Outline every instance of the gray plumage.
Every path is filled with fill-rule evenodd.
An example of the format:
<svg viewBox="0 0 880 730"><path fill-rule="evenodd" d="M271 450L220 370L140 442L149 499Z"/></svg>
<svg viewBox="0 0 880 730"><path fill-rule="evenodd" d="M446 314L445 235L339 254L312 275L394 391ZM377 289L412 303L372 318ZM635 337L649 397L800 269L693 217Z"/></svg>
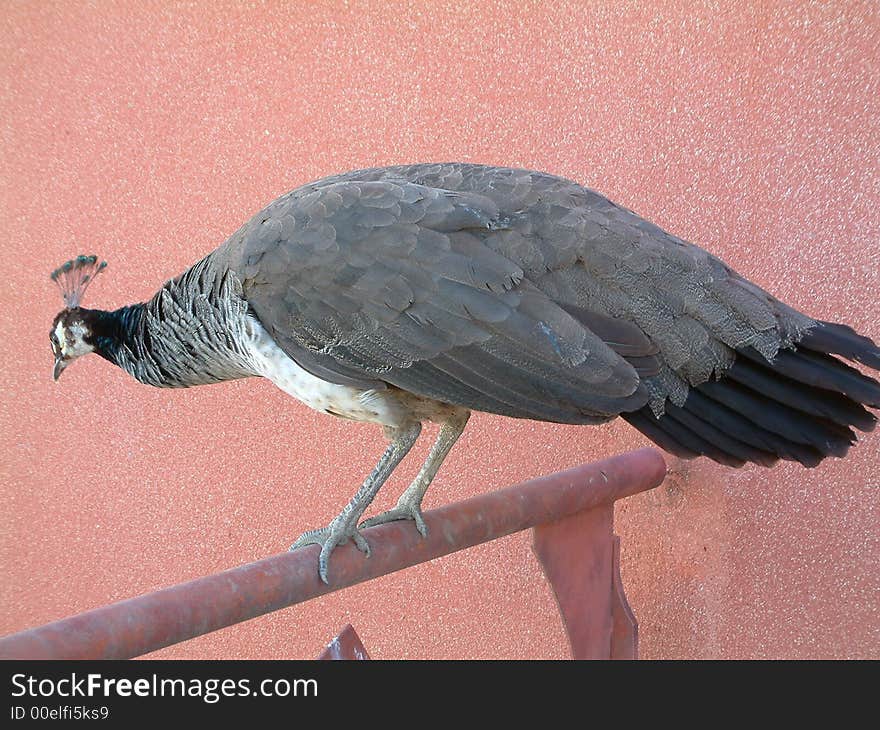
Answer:
<svg viewBox="0 0 880 730"><path fill-rule="evenodd" d="M248 305L243 296L240 280L231 271L219 269L214 259L209 256L195 264L182 275L170 281L139 311L134 334L119 351L116 363L142 383L162 387L188 387L219 382L255 375L245 344L252 335L247 318Z"/></svg>
<svg viewBox="0 0 880 730"><path fill-rule="evenodd" d="M682 406L690 388L731 367L736 349L751 346L769 360L782 348L789 347L816 322L788 307L738 275L712 255L673 236L581 185L543 173L460 164L377 168L329 178L298 189L278 199L237 232L214 256L241 277L244 294L256 315L289 354L320 365L325 376L331 372L374 387L384 382L431 397L506 415L578 423L599 422L650 402L655 415L662 414L666 399ZM638 358L657 373L640 379L627 359Z"/></svg>
<svg viewBox="0 0 880 730"><path fill-rule="evenodd" d="M855 439L852 429L871 430L876 418L862 406L880 406L880 386L831 353L880 369L880 350L846 326L818 321L792 309L729 268L717 258L572 181L534 171L451 163L369 169L326 178L283 195L246 223L226 243L162 289L150 302L112 314L85 316L96 351L152 385L184 386L264 374L321 411L384 424L392 444L354 499L327 529L306 533L295 545L320 542L322 578L333 546L350 538L366 551L356 523L380 486L414 443L423 419L439 420L445 427L421 473L390 514L367 522L410 517L424 531L420 508L426 487L466 423L469 410L564 423L601 423L620 415L666 449L687 458L703 455L733 466L793 459L811 467L828 455L843 455ZM312 399L307 388L324 389L321 383L334 386Z"/></svg>

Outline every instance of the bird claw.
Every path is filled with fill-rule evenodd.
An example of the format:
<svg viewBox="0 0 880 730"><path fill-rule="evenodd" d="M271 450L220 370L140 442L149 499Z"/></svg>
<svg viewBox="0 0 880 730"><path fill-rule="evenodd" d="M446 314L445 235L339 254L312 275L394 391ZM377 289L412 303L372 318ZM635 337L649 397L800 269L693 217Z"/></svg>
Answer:
<svg viewBox="0 0 880 730"><path fill-rule="evenodd" d="M396 507L364 521L358 527L362 529L394 521L403 520L410 520L414 521L417 530L423 538L427 537L427 527L419 504L399 504Z"/></svg>
<svg viewBox="0 0 880 730"><path fill-rule="evenodd" d="M365 538L358 532L358 528L337 517L326 527L308 531L304 533L290 546L289 552L311 544L321 545L318 568L321 579L325 584L329 584L328 575L329 558L335 548L351 539L357 548L368 557L370 556L370 547Z"/></svg>

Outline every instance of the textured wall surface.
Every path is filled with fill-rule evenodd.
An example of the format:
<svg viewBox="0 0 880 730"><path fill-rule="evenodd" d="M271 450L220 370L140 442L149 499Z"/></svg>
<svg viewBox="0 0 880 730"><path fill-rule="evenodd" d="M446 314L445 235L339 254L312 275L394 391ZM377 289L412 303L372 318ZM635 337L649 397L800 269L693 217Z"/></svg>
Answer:
<svg viewBox="0 0 880 730"><path fill-rule="evenodd" d="M96 252L111 264L87 296L86 305L110 308L141 299L205 254L272 198L310 179L352 168L416 161L465 160L542 169L575 178L716 254L794 306L880 338L880 171L880 12L875 2L617 2L423 3L416 7L385 2L342 3L5 3L0 15L0 244L4 265L0 315L0 634L280 552L304 529L327 524L373 465L384 444L380 431L311 412L264 381L250 380L180 391L148 389L95 356L77 363L54 385L47 330L61 303L47 273L71 255ZM844 459L808 471L793 465L732 471L703 460L686 463L668 458L672 473L663 487L620 504L615 524L622 537L624 582L639 621L643 657L880 657L879 434L873 434ZM166 658L312 657L349 621L373 657L565 657L568 650L553 601L529 548L529 535L521 534L156 653ZM622 423L599 428L565 427L477 415L429 494L429 507L642 445L642 437ZM377 507L390 506L427 451L427 437L380 496Z"/></svg>

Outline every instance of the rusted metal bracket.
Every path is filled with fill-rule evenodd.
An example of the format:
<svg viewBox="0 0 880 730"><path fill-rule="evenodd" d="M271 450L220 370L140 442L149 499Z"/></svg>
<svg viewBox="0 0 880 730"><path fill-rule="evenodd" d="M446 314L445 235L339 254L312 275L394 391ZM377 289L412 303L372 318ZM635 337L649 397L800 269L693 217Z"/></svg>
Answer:
<svg viewBox="0 0 880 730"><path fill-rule="evenodd" d="M346 624L342 631L326 646L324 650L317 658L319 660L369 660L370 658L359 637L351 624Z"/></svg>
<svg viewBox="0 0 880 730"><path fill-rule="evenodd" d="M134 657L386 574L539 525L548 526L535 532L538 553L549 556L545 564L571 635L574 656L608 656L604 631L609 620L612 630L626 614L625 602L615 610L611 595L623 595L619 586L612 593L614 543L596 543L601 556L592 554L575 532L596 523L609 530L614 501L658 486L664 479L667 466L655 449L644 449L539 478L425 513L428 536L422 539L409 523L387 523L362 532L371 544L372 556L367 558L351 544L337 547L330 562L330 586L323 583L316 572L318 546L303 548L92 610L45 625L0 638L0 659L20 658L117 659ZM581 596L594 588L605 592L609 618L600 619L601 629L573 615ZM567 558L551 557L561 550L571 558L577 555L590 567L572 582L563 577ZM636 644L623 632L621 642Z"/></svg>
<svg viewBox="0 0 880 730"><path fill-rule="evenodd" d="M637 623L626 599L619 573L619 539L612 533L614 508L611 502L555 522L536 526L533 531L533 548L553 589L568 636L573 659L637 659Z"/></svg>

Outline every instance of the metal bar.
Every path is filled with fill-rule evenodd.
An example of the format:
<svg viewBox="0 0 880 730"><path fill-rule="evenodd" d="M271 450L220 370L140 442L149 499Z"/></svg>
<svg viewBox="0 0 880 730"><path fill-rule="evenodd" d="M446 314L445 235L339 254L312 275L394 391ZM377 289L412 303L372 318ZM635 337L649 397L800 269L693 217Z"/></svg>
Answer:
<svg viewBox="0 0 880 730"><path fill-rule="evenodd" d="M137 656L392 572L519 531L655 487L663 481L666 469L662 456L654 449L644 449L539 478L425 513L429 536L423 540L409 521L382 525L363 531L373 550L368 559L351 544L338 547L330 560L330 586L323 584L317 574L318 546L310 546L92 610L0 639L0 658L119 659Z"/></svg>

